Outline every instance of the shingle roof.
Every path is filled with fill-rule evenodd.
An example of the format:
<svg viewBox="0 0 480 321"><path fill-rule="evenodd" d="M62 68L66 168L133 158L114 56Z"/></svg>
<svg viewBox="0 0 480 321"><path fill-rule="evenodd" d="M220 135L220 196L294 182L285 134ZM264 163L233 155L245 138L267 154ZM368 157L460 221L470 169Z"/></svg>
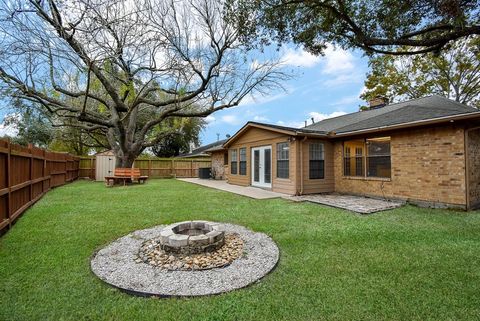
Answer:
<svg viewBox="0 0 480 321"><path fill-rule="evenodd" d="M308 128L308 126L303 128L288 127L286 126L276 125L272 124L250 121L246 124L254 124L272 128L277 129L289 131L304 133L312 133L317 134L328 133L325 131Z"/></svg>
<svg viewBox="0 0 480 321"><path fill-rule="evenodd" d="M191 152L191 153L180 155L177 157L188 157L203 156L203 155L207 156L206 152L213 148L220 147L228 140L226 139L222 140L221 140L205 145L201 146Z"/></svg>
<svg viewBox="0 0 480 321"><path fill-rule="evenodd" d="M430 96L385 106L381 108L347 114L345 115L323 120L303 128L307 130L342 133L380 127L389 126L407 123L415 121L431 119L456 115L474 112L478 112L479 110L443 97L435 96Z"/></svg>
<svg viewBox="0 0 480 321"><path fill-rule="evenodd" d="M226 149L223 146L223 142L221 145L217 145L207 149L207 150L203 151L207 153L208 153L216 151L220 151ZM225 139L224 142L226 141Z"/></svg>
<svg viewBox="0 0 480 321"><path fill-rule="evenodd" d="M304 134L314 136L323 136L328 137L340 134L349 135L365 130L370 131L384 130L390 127L407 126L413 126L417 125L419 121L447 121L458 117L465 118L480 118L480 111L474 108L437 95L434 95L398 103L391 104L380 108L356 112L332 118L326 119L302 128L298 128L269 124L250 121L246 124L224 144L225 148L248 127L252 125L280 130L289 131L293 135L300 135Z"/></svg>

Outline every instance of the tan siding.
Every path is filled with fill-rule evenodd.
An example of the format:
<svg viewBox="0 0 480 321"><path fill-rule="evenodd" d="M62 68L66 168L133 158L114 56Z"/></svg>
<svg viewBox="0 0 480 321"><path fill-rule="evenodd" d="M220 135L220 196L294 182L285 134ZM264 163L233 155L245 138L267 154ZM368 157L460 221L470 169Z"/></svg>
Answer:
<svg viewBox="0 0 480 321"><path fill-rule="evenodd" d="M466 202L464 128L453 126L407 130L391 133L391 153L392 175L391 180L382 180L347 178L343 176L343 144L339 141L334 144L335 172L335 192L348 193L376 196L381 196L404 199L414 201L425 201L434 206L446 204L464 207Z"/></svg>
<svg viewBox="0 0 480 321"><path fill-rule="evenodd" d="M296 155L297 151L295 142L290 143L289 162L289 167L290 175L289 179L280 179L276 178L276 144L282 142L288 142L289 136L284 134L273 132L267 130L256 128L250 128L237 139L228 149L238 149L246 146L247 164L247 175L234 175L230 173L228 175L228 182L236 185L247 186L251 185L251 150L253 147L268 146L272 146L272 191L289 194L296 194ZM231 161L229 152L229 162Z"/></svg>
<svg viewBox="0 0 480 321"><path fill-rule="evenodd" d="M334 192L334 170L333 149L333 145L331 142L320 140L315 140L309 139L302 143L303 165L303 194ZM309 179L309 144L315 142L324 143L325 155L325 179Z"/></svg>

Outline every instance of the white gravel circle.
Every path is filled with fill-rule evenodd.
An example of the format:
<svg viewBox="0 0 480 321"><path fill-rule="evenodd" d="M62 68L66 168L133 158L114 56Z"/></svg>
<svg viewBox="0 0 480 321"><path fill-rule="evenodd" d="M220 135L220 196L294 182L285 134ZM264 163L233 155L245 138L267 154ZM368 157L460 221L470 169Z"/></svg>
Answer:
<svg viewBox="0 0 480 321"><path fill-rule="evenodd" d="M145 263L136 263L137 254L143 242L158 236L164 225L136 231L118 239L94 254L91 260L91 270L103 281L128 293L144 296L197 296L218 294L245 287L258 280L271 271L276 265L279 259L279 250L273 240L265 234L252 231L242 226L230 224L224 224L226 233L237 233L244 242L244 255L232 262L229 266L197 271L168 271L159 269Z"/></svg>

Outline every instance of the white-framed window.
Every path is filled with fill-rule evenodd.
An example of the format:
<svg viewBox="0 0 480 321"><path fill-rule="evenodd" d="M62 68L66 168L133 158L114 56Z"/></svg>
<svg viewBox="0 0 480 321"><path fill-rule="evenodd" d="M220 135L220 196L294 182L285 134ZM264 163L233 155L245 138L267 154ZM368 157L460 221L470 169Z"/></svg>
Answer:
<svg viewBox="0 0 480 321"><path fill-rule="evenodd" d="M237 173L238 165L237 153L237 149L231 149L230 154L231 154L230 169L230 173L234 175L238 174Z"/></svg>
<svg viewBox="0 0 480 321"><path fill-rule="evenodd" d="M310 143L309 146L309 179L324 179L325 175L324 148L324 143Z"/></svg>
<svg viewBox="0 0 480 321"><path fill-rule="evenodd" d="M282 143L278 143L277 146L277 178L289 178L289 144L288 142L284 142Z"/></svg>
<svg viewBox="0 0 480 321"><path fill-rule="evenodd" d="M246 175L247 171L247 161L246 148L240 148L239 151L239 175Z"/></svg>

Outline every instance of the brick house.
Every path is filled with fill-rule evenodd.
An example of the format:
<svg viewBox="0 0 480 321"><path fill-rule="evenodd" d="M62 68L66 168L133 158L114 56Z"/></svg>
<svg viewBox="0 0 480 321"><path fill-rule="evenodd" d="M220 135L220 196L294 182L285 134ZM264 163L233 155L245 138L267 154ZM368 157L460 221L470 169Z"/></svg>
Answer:
<svg viewBox="0 0 480 321"><path fill-rule="evenodd" d="M395 104L384 104L380 101L371 102L370 109L324 120L302 128L294 128L253 122L249 122L221 146L209 152L223 170L229 183L246 186L255 186L293 195L334 192L405 200L424 206L471 209L480 207L480 110L435 95Z"/></svg>

